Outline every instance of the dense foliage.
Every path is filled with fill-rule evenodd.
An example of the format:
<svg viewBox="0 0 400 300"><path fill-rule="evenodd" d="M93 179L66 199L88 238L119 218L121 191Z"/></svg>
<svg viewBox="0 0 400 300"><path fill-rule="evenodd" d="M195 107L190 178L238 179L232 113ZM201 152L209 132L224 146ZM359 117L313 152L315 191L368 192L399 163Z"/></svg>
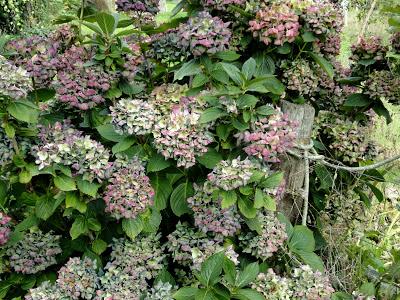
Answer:
<svg viewBox="0 0 400 300"><path fill-rule="evenodd" d="M391 119L384 103L400 104L399 66L399 27L395 28L390 45L385 45L376 37L362 39L352 49L351 68L344 68L337 60L342 22L340 6L328 0L204 1L197 3L181 1L175 11L186 10L189 15L156 27L154 18L158 11L157 1L116 1L117 13L96 12L90 5L55 21L61 25L54 31L44 36L19 37L8 42L0 58L0 255L0 299L251 299L397 299L400 294L399 282L400 252L398 248L369 260L355 292L337 283L324 265L324 247L328 241L325 233L344 223L342 205L352 205L350 219L371 203L373 194L377 201L385 201L376 184L384 179L379 170L352 173L331 169L315 161L309 184L311 209L306 219L308 226L298 224L298 217L281 208L283 202L299 197L287 187L284 167L292 152L300 154L308 142L297 139L301 122L290 119L281 103L295 103L297 107L312 106L317 112L311 139L317 152L340 164L355 166L370 164L380 153L368 132L376 114Z"/></svg>

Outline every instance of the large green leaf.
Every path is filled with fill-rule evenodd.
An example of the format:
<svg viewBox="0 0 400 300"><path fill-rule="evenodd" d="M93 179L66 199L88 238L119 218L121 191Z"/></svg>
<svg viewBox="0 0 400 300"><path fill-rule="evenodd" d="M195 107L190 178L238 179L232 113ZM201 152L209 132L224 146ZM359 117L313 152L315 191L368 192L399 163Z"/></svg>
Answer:
<svg viewBox="0 0 400 300"><path fill-rule="evenodd" d="M211 286L215 284L216 280L220 275L222 271L224 260L224 252L219 252L206 259L204 263L202 264L201 269L199 276L199 279L202 284L207 287Z"/></svg>
<svg viewBox="0 0 400 300"><path fill-rule="evenodd" d="M171 185L166 177L157 173L155 174L150 174L151 184L155 192L154 199L154 207L158 210L160 211L166 208L168 204L168 199L173 190Z"/></svg>
<svg viewBox="0 0 400 300"><path fill-rule="evenodd" d="M160 154L156 153L149 159L147 166L147 172L157 172L165 169L172 165L173 164L169 161L165 159L165 157Z"/></svg>
<svg viewBox="0 0 400 300"><path fill-rule="evenodd" d="M293 233L289 241L289 248L292 250L299 250L309 252L313 252L315 249L315 242L313 234L313 232L305 226L301 225L296 225L293 229Z"/></svg>
<svg viewBox="0 0 400 300"><path fill-rule="evenodd" d="M306 264L308 265L313 269L322 272L324 271L324 265L322 259L317 255L313 252L299 250L295 250L294 253L298 255L301 260Z"/></svg>
<svg viewBox="0 0 400 300"><path fill-rule="evenodd" d="M202 114L200 118L199 122L204 124L205 123L209 123L218 119L223 116L227 115L226 112L219 108L215 107L211 107L211 108L206 109Z"/></svg>
<svg viewBox="0 0 400 300"><path fill-rule="evenodd" d="M318 54L311 52L309 52L310 55L314 60L326 73L330 78L333 78L334 76L334 69L331 63L325 59L325 58Z"/></svg>
<svg viewBox="0 0 400 300"><path fill-rule="evenodd" d="M88 224L84 216L78 216L75 220L70 230L70 234L73 240L76 239L80 236L85 234L88 233L89 229Z"/></svg>
<svg viewBox="0 0 400 300"><path fill-rule="evenodd" d="M138 216L134 219L123 219L122 222L122 226L123 230L127 235L130 239L134 240L142 231L144 227L143 221L141 217L139 216Z"/></svg>
<svg viewBox="0 0 400 300"><path fill-rule="evenodd" d="M188 206L187 199L193 195L194 191L192 185L193 184L189 182L185 182L176 187L172 193L170 198L170 202L171 208L175 215L179 217L180 216L186 213L187 213L191 212Z"/></svg>
<svg viewBox="0 0 400 300"><path fill-rule="evenodd" d="M79 196L78 192L72 192L66 192L66 198L65 200L66 208L73 208L77 210L81 213L85 213L87 210L87 203L83 201L79 198Z"/></svg>
<svg viewBox="0 0 400 300"><path fill-rule="evenodd" d="M236 51L226 50L228 51L217 52L215 55L216 57L225 61L234 61L240 58L241 55L235 52Z"/></svg>
<svg viewBox="0 0 400 300"><path fill-rule="evenodd" d="M207 168L212 169L223 159L222 155L213 148L209 148L207 152L201 156L199 157L197 157L197 161L201 164L203 165Z"/></svg>
<svg viewBox="0 0 400 300"><path fill-rule="evenodd" d="M198 288L190 287L183 287L178 290L178 291L174 293L173 298L177 300L190 300L194 299L195 296L199 289Z"/></svg>
<svg viewBox="0 0 400 300"><path fill-rule="evenodd" d="M242 74L247 78L245 79L250 80L254 75L256 71L257 64L254 58L251 57L243 64L242 69Z"/></svg>
<svg viewBox="0 0 400 300"><path fill-rule="evenodd" d="M353 94L349 96L346 100L344 104L344 106L353 107L363 107L367 106L372 103L372 100L367 96L363 94L359 93L355 94Z"/></svg>
<svg viewBox="0 0 400 300"><path fill-rule="evenodd" d="M39 198L36 203L35 209L35 213L37 217L43 220L47 220L50 216L52 216L55 211L64 199L65 198L61 197L54 198L50 196L44 195Z"/></svg>
<svg viewBox="0 0 400 300"><path fill-rule="evenodd" d="M257 262L255 262L246 266L243 271L240 272L236 280L236 282L235 286L241 288L242 288L248 285L253 282L256 278L259 272L259 266Z"/></svg>
<svg viewBox="0 0 400 300"><path fill-rule="evenodd" d="M78 177L77 180L77 185L79 190L83 193L92 197L95 197L100 186L100 184L93 183L83 179L80 177Z"/></svg>
<svg viewBox="0 0 400 300"><path fill-rule="evenodd" d="M226 209L236 204L237 200L237 195L235 190L231 190L229 191L220 191L220 195L222 199L221 204L222 209Z"/></svg>
<svg viewBox="0 0 400 300"><path fill-rule="evenodd" d="M100 135L105 139L110 141L117 142L117 143L123 141L126 136L127 135L121 135L116 132L112 124L105 124L97 127L96 128Z"/></svg>
<svg viewBox="0 0 400 300"><path fill-rule="evenodd" d="M249 200L245 198L240 197L238 201L238 206L240 211L246 218L251 219L256 217L257 213L257 209L255 207L254 209L253 203Z"/></svg>
<svg viewBox="0 0 400 300"><path fill-rule="evenodd" d="M105 35L110 36L112 35L117 27L118 23L118 14L114 14L114 15L104 12L100 12L96 14L95 18L98 25L101 29Z"/></svg>
<svg viewBox="0 0 400 300"><path fill-rule="evenodd" d="M233 296L233 299L244 300L265 300L264 296L258 292L252 289L240 289L240 290L236 292Z"/></svg>
<svg viewBox="0 0 400 300"><path fill-rule="evenodd" d="M201 69L199 63L196 61L198 60L191 60L191 61L184 63L181 68L174 73L174 81L183 79L184 77L189 76L195 75L201 73Z"/></svg>
<svg viewBox="0 0 400 300"><path fill-rule="evenodd" d="M245 94L243 94L238 98L237 103L238 108L242 109L247 108L254 108L258 102L259 100L258 98L253 95Z"/></svg>
<svg viewBox="0 0 400 300"><path fill-rule="evenodd" d="M32 103L32 102L24 100L16 100L11 102L7 108L7 110L12 116L18 120L23 121L29 123L37 123L39 114L39 110L37 106Z"/></svg>
<svg viewBox="0 0 400 300"><path fill-rule="evenodd" d="M127 137L125 138L112 147L112 150L113 154L116 154L124 151L130 148L136 141L137 140L133 137Z"/></svg>
<svg viewBox="0 0 400 300"><path fill-rule="evenodd" d="M219 64L228 75L237 85L241 85L243 81L241 76L240 75L241 72L240 71L235 65L227 63L219 63Z"/></svg>
<svg viewBox="0 0 400 300"><path fill-rule="evenodd" d="M74 179L63 174L60 175L55 177L54 178L54 183L56 187L62 191L73 191L77 189L76 186L75 180Z"/></svg>

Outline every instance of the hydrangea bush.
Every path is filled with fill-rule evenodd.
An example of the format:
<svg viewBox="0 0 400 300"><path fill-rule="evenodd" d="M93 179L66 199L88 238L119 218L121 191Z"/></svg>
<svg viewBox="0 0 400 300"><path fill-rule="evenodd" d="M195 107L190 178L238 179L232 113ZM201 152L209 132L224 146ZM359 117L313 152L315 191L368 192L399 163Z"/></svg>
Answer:
<svg viewBox="0 0 400 300"><path fill-rule="evenodd" d="M340 216L339 206L330 202L333 187L339 186L368 204L372 195L382 201L383 195L375 185L383 176L378 170L358 176L345 172L338 172L314 160L318 153L355 168L378 158L379 150L369 139L369 130L376 114L391 119L384 103L399 104L398 33L386 45L377 37L361 39L352 49L350 69L344 67L335 59L339 52L342 14L337 4L327 0L277 0L259 1L225 0L183 1L176 8L185 10L189 15L158 26L152 21L159 10L158 1L117 0L117 14L94 10L90 3L68 17L60 17L55 23L65 23L49 35L20 37L7 42L0 58L0 299L56 299L131 300L170 299L287 299L310 300L375 298L363 289L342 291L342 286L331 281L330 270L325 270L323 216L336 221ZM297 204L303 190L293 191L286 171L312 138L313 143L308 201L310 208L305 224L285 208L288 202ZM302 118L293 119L286 105L293 107L312 106L316 112L311 139L302 137ZM386 285L397 278L386 271L382 276ZM356 284L361 285L371 277L364 276ZM354 219L362 208L353 207Z"/></svg>

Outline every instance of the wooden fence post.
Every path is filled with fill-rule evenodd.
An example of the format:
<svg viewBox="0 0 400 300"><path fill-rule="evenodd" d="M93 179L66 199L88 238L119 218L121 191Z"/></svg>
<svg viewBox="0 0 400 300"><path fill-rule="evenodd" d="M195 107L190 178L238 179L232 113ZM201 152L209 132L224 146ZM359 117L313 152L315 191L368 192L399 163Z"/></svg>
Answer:
<svg viewBox="0 0 400 300"><path fill-rule="evenodd" d="M303 203L303 190L305 175L305 167L304 160L288 155L281 159L283 162L282 167L285 174L286 187L285 194L281 201L278 204L278 210L285 214L289 218L293 221L295 220L301 215ZM297 136L296 143L299 144L306 145L310 144L315 114L315 109L311 106L307 104L294 104L287 101L282 101L282 105L281 108L283 113L287 114L289 119L292 121L296 121L298 125L296 129Z"/></svg>

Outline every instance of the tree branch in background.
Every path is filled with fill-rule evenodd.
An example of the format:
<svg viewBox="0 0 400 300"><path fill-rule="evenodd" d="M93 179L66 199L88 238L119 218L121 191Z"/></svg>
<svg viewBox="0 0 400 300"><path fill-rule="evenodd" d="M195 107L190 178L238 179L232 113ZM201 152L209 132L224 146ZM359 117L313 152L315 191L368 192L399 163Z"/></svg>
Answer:
<svg viewBox="0 0 400 300"><path fill-rule="evenodd" d="M374 11L378 1L377 0L373 0L373 1L369 10L364 21L362 28L358 37L358 42L360 42L361 38L365 37L364 36L369 23L369 21Z"/></svg>

